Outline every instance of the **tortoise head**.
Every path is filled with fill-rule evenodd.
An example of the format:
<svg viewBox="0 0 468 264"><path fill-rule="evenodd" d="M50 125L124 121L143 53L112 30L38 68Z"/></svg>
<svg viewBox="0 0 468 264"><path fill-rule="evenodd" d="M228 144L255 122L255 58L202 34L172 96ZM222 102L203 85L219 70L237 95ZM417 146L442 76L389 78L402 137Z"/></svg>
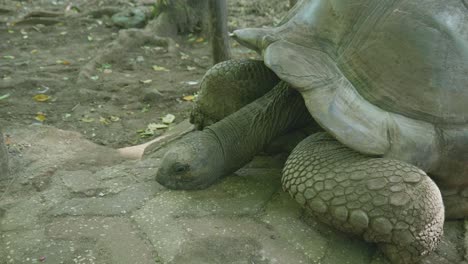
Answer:
<svg viewBox="0 0 468 264"><path fill-rule="evenodd" d="M223 175L223 154L219 144L215 139L205 132L198 131L191 134L183 140L175 144L164 156L160 167L156 176L156 181L167 188L172 189L192 190L197 189L203 189L209 186Z"/></svg>

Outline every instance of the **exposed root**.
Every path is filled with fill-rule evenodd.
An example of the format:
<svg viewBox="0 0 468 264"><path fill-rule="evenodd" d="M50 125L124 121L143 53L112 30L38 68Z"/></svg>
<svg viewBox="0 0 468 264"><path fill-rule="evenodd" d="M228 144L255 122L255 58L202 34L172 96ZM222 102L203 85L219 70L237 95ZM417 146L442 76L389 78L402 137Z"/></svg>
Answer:
<svg viewBox="0 0 468 264"><path fill-rule="evenodd" d="M108 16L110 17L115 14L123 11L123 9L115 7L111 7L108 6L97 9L84 13L84 15L82 16L96 18L100 18L104 16Z"/></svg>
<svg viewBox="0 0 468 264"><path fill-rule="evenodd" d="M127 52L135 47L139 47L145 45L152 45L166 48L171 55L176 52L176 46L174 40L168 37L159 37L162 36L167 36L172 34L172 27L165 18L164 14L161 14L157 19L150 21L144 29L128 29L119 31L117 39L108 44L96 54L94 58L82 67L78 76L77 82L80 83L87 81L90 77L94 75L98 66L104 63L111 63L117 59L122 58Z"/></svg>
<svg viewBox="0 0 468 264"><path fill-rule="evenodd" d="M9 14L14 12L14 10L7 7L0 6L0 14Z"/></svg>
<svg viewBox="0 0 468 264"><path fill-rule="evenodd" d="M57 19L53 18L39 17L29 17L31 18L27 18L14 22L14 25L20 26L29 25L35 25L40 24L48 26L49 25L54 25L63 22L62 20Z"/></svg>
<svg viewBox="0 0 468 264"><path fill-rule="evenodd" d="M25 20L26 18L39 17L57 17L64 16L64 13L60 12L47 11L41 10L37 10L39 11L33 11L29 13L24 16Z"/></svg>

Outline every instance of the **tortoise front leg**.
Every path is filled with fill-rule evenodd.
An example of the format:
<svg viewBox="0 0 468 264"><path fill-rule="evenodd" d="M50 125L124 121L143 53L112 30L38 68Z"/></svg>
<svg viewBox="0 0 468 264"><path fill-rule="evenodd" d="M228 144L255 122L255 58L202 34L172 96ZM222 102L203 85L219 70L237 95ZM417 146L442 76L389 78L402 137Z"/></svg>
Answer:
<svg viewBox="0 0 468 264"><path fill-rule="evenodd" d="M377 243L392 263L414 263L435 249L443 232L444 210L440 191L430 178L421 170L407 163L395 160L365 156L350 149L337 141L326 133L317 133L307 138L296 147L286 162L282 182L285 189L314 216L340 230L363 237L367 241Z"/></svg>
<svg viewBox="0 0 468 264"><path fill-rule="evenodd" d="M278 77L261 61L244 59L242 60L229 60L217 64L207 71L201 82L199 93L193 109L190 116L190 122L195 125L198 130L202 130L203 128L215 123L239 110L262 96L271 90L279 81Z"/></svg>

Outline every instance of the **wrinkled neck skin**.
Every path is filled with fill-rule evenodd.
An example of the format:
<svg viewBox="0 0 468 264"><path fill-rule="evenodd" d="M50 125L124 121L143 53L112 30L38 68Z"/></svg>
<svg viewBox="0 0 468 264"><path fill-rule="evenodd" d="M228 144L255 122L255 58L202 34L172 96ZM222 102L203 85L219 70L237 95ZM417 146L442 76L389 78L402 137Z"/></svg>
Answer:
<svg viewBox="0 0 468 264"><path fill-rule="evenodd" d="M166 154L156 178L157 181L168 188L175 189L203 189L225 176L231 174L245 165L270 142L275 138L297 128L302 127L312 122L310 115L306 108L303 100L299 93L289 88L287 84L282 82L265 95L231 115L201 131L194 132L176 145Z"/></svg>

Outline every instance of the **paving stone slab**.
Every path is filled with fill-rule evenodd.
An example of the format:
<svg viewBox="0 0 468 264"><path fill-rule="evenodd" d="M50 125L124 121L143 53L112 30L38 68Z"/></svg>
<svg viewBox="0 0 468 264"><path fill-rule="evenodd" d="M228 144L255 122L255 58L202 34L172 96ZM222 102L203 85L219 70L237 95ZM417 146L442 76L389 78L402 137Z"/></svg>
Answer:
<svg viewBox="0 0 468 264"><path fill-rule="evenodd" d="M369 264L389 264L376 247L335 231L307 216L289 196L281 191L280 180L284 157L259 156L243 169L206 190L190 192L166 190L154 181L160 160L156 158L139 161L117 162L111 157L115 152L82 143L83 139L75 135L53 129L25 130L25 142L35 143L19 156L13 158L14 175L20 177L0 203L0 263L39 263L38 258L42 256L46 257L45 263L94 263L98 264L143 263L195 264L200 263L268 264L272 263ZM463 256L466 250L464 233L465 229L461 222L446 222L445 227L445 237L434 255L420 264L466 264ZM63 171L84 171L85 177L63 181ZM93 197L81 197L89 190L100 190L92 186L99 186L105 190L102 195L96 191ZM34 185L35 179L48 180L37 189ZM88 161L90 148L97 151ZM52 168L56 168L55 172L40 178ZM96 181L90 186L85 186L93 181L90 176ZM101 164L101 155L107 155Z"/></svg>
<svg viewBox="0 0 468 264"><path fill-rule="evenodd" d="M103 189L100 183L96 177L92 172L84 170L79 170L77 171L62 171L58 173L66 187L70 189L73 193L83 194L87 196L93 196L99 192Z"/></svg>
<svg viewBox="0 0 468 264"><path fill-rule="evenodd" d="M125 190L115 195L111 196L86 198L73 198L62 203L56 206L48 213L52 216L67 216L65 215L74 216L84 215L93 216L103 216L127 214L140 207L147 201L154 196L157 190L161 188L157 183L152 184L144 183L140 183L130 186Z"/></svg>
<svg viewBox="0 0 468 264"><path fill-rule="evenodd" d="M15 264L40 263L67 264L71 263L90 264L106 264L111 262L99 261L99 252L95 250L95 243L92 241L69 241L48 239L45 235L44 229L36 229L38 230L18 231L14 231L6 232L1 235L5 246L5 255L0 257L0 264L7 264L11 263ZM42 257L45 261L39 261Z"/></svg>
<svg viewBox="0 0 468 264"><path fill-rule="evenodd" d="M90 239L96 242L95 250L102 253L101 258L113 264L126 264L130 263L141 264L154 264L158 259L151 245L141 237L137 230L134 229L131 223L128 219L117 217L95 217L91 218L77 217L69 217L65 218L56 219L47 226L46 231L48 237L55 239L74 241L79 241L85 239Z"/></svg>
<svg viewBox="0 0 468 264"><path fill-rule="evenodd" d="M0 227L2 231L7 231L19 229L31 229L35 228L39 216L43 211L45 209L38 196L31 199L24 200L14 204L10 205L12 208L7 209L5 215L1 220L1 224Z"/></svg>
<svg viewBox="0 0 468 264"><path fill-rule="evenodd" d="M311 263L331 264L340 263L358 264L369 263L375 250L374 247L361 241L333 231L331 228L312 219L308 219L307 224L303 219L304 213L302 209L287 193L279 192L275 198L266 206L265 212L260 219L271 226L279 235L283 239L293 246L295 251L306 255Z"/></svg>

